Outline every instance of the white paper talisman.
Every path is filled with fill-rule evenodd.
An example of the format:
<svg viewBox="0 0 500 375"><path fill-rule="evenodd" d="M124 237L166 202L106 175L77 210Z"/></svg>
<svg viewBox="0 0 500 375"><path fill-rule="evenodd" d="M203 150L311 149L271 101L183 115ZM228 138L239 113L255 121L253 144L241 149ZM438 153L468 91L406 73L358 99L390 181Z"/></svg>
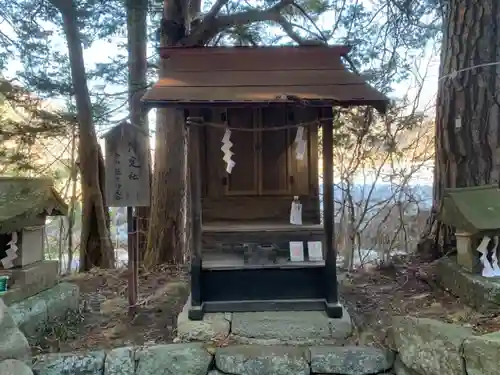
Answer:
<svg viewBox="0 0 500 375"><path fill-rule="evenodd" d="M290 224L295 225L302 225L302 204L298 201L298 197L295 197L295 198L291 205L290 216Z"/></svg>
<svg viewBox="0 0 500 375"><path fill-rule="evenodd" d="M290 251L290 260L293 262L303 262L304 260L304 249L303 242L296 241L292 241L289 243Z"/></svg>
<svg viewBox="0 0 500 375"><path fill-rule="evenodd" d="M311 261L323 261L322 242L320 241L308 241L307 243L308 255L308 259Z"/></svg>

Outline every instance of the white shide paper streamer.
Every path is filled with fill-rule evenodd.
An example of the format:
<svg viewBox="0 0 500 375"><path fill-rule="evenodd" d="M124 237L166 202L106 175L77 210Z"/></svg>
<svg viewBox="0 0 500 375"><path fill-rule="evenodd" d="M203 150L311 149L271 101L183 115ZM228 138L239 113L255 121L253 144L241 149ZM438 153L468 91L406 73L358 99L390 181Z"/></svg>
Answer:
<svg viewBox="0 0 500 375"><path fill-rule="evenodd" d="M233 144L230 140L231 132L229 129L226 129L225 133L222 139L222 144L221 149L224 154L224 155L223 159L226 164L226 172L231 175L232 170L236 163L232 160L232 156L235 154L231 151L231 146L232 148Z"/></svg>
<svg viewBox="0 0 500 375"><path fill-rule="evenodd" d="M303 160L306 150L306 142L304 138L304 127L300 126L297 129L296 137L294 142L296 146L296 159L299 160Z"/></svg>
<svg viewBox="0 0 500 375"><path fill-rule="evenodd" d="M6 254L7 254L1 261L2 264L5 269L9 269L14 267L13 262L18 256L17 254L18 248L17 244L18 240L18 236L16 231L11 234L11 241L7 243L8 249L6 250Z"/></svg>

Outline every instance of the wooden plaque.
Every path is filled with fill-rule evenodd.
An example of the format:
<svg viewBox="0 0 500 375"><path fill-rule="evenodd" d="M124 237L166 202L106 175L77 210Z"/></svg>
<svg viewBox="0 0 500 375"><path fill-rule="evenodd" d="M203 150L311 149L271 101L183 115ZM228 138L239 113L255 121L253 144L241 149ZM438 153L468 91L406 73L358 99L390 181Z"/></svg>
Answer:
<svg viewBox="0 0 500 375"><path fill-rule="evenodd" d="M148 149L145 142L139 137L148 137L147 142L149 142L149 137L140 129L128 123L122 123L108 132L105 136L106 197L108 206L113 207L142 207L150 205L150 181L149 164L150 158L148 154Z"/></svg>

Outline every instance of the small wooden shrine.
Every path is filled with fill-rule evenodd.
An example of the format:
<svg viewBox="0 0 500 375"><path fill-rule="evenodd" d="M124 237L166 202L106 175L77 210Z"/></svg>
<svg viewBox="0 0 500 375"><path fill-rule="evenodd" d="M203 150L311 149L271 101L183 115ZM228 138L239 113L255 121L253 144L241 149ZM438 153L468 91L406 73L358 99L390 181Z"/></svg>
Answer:
<svg viewBox="0 0 500 375"><path fill-rule="evenodd" d="M500 277L500 267L498 263L498 250L500 230L500 188L495 185L445 189L439 216L440 221L455 228L457 255L457 263L466 270L472 273L482 273L485 266L494 271L496 277Z"/></svg>
<svg viewBox="0 0 500 375"><path fill-rule="evenodd" d="M67 206L54 188L51 180L44 178L0 177L0 276L9 276L9 291L1 295L7 304L28 297L54 285L58 276L58 261L44 261L44 246L45 224L47 216L62 215L67 213Z"/></svg>
<svg viewBox="0 0 500 375"><path fill-rule="evenodd" d="M384 112L389 100L367 84L361 77L346 70L340 59L350 51L346 46L312 46L308 47L224 47L190 48L173 47L161 49L161 55L167 65L168 76L161 79L142 98L149 107L171 107L189 128L189 159L193 239L190 319L201 319L204 312L289 310L325 310L330 317L342 317L342 308L338 302L336 272L336 254L333 243L333 119L335 106L370 105ZM318 143L322 138L324 219L321 223ZM301 204L301 221L291 225L291 206L294 201ZM304 246L298 257L293 255L292 244ZM312 258L310 248L319 246L321 255ZM306 248L310 256L304 255Z"/></svg>

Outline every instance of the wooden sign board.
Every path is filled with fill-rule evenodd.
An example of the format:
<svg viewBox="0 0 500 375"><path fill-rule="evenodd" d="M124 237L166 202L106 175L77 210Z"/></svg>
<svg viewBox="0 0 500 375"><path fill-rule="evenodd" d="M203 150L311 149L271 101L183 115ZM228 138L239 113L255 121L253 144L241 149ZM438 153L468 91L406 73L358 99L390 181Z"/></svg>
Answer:
<svg viewBox="0 0 500 375"><path fill-rule="evenodd" d="M147 142L149 142L149 136L140 129L128 123L122 123L108 132L105 136L106 197L108 206L113 207L142 207L150 205L150 180L149 165L150 159L148 152ZM146 141L140 137L147 137Z"/></svg>

